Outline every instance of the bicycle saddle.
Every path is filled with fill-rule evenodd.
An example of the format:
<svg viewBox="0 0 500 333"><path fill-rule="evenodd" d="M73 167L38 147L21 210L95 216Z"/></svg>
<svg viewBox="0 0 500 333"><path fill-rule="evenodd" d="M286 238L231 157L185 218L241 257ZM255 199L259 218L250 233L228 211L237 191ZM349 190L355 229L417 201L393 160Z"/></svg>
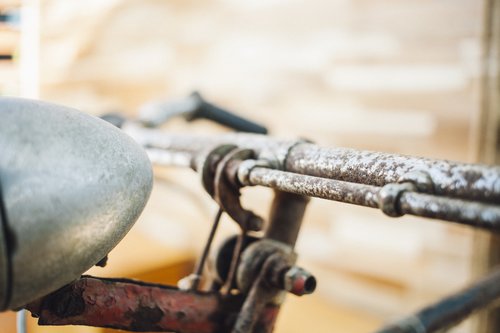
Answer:
<svg viewBox="0 0 500 333"><path fill-rule="evenodd" d="M69 283L104 258L129 230L145 206L152 187L152 168L147 156L140 146L118 129L102 120L65 107L39 101L11 98L0 98L0 254L0 310L16 309Z"/></svg>

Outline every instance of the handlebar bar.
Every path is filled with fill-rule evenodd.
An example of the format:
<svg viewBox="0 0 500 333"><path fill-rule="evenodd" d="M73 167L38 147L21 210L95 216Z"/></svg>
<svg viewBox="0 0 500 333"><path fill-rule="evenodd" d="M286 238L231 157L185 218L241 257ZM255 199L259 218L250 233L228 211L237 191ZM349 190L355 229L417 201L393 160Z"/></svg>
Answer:
<svg viewBox="0 0 500 333"><path fill-rule="evenodd" d="M188 167L199 171L209 149L218 145L233 144L241 148L254 150L257 160L264 161L268 167L254 167L247 171L247 185L257 185L269 187L288 192L375 208L379 208L388 215L394 217L408 214L460 223L499 232L500 228L500 167L463 163L393 154L373 152L344 148L325 148L303 140L279 140L261 135L238 133L210 136L169 134L128 123L122 128L145 148L153 162L158 164Z"/></svg>
<svg viewBox="0 0 500 333"><path fill-rule="evenodd" d="M230 251L232 255L224 284L213 278L211 291L199 291L194 284L184 289L180 289L121 279L108 280L83 277L48 295L25 306L40 318L40 324L83 324L143 331L215 332L226 331L236 333L271 332L280 306L281 293L285 291L300 295L313 292L317 281L309 272L295 265L296 255L294 248L309 196L380 209L387 215L394 217L409 214L459 223L500 233L500 167L464 163L342 148L324 148L304 140L279 140L263 135L237 133L213 136L167 134L118 117L116 123L147 151L152 163L188 167L202 174L203 186L220 206L220 215L224 211L239 224L241 232ZM40 139L21 140L17 147L42 145L46 137L68 144L41 159L34 153L25 156L48 165L42 172L58 168L49 186L59 183L61 174L71 176L69 185L83 183L80 189L88 198L87 188L102 189L101 177L94 177L96 170L89 167L85 174L71 172L78 158L73 159L67 150L79 156L84 153L89 166L101 165L104 176L112 172L111 182L102 193L104 198L124 187L120 179L126 177L133 182L139 175L142 192L128 185L122 192L129 202L133 192L140 197L130 205L134 211L134 218L118 216L113 219L131 226L145 201L150 188L150 169L143 152L115 128L67 109L56 110L56 106L40 103L15 101L5 109L23 106L32 127L43 125L42 120L33 121L32 117L41 115L28 108L34 106L47 113L44 120L54 118L54 122L42 131L35 131ZM500 296L497 272L477 284L418 313L403 322L387 328L384 332L414 332L414 323L430 333L464 319L473 310L485 307ZM239 205L240 187L256 185L269 187L276 190L267 225L262 237L246 243L254 231L260 230L262 219ZM82 223L88 232L88 251L96 250L94 223ZM12 156L18 158L19 152L11 144L6 126L3 132L4 147L10 147ZM126 162L135 157L143 167L133 169ZM63 222L51 218L45 225L62 228ZM104 245L113 247L119 237L111 236ZM65 163L57 163L61 149L65 151ZM53 198L65 202L59 191L53 191ZM117 172L115 163L121 159L125 166ZM86 127L95 137L88 141ZM6 221L4 213L0 222L4 225L13 221ZM19 114L10 122L19 125ZM92 265L101 257L100 253L92 259ZM84 206L83 213L95 219ZM83 265L73 262L81 272ZM213 237L208 237L207 252ZM199 264L201 273L204 263L203 258ZM23 171L31 164L22 163ZM53 132L66 138L63 142ZM117 136L114 140L107 140L109 135ZM57 209L48 209L51 214L57 213ZM100 198L92 196L93 204ZM227 315L232 320L220 320ZM33 245L26 241L22 246ZM22 135L31 135L29 130Z"/></svg>

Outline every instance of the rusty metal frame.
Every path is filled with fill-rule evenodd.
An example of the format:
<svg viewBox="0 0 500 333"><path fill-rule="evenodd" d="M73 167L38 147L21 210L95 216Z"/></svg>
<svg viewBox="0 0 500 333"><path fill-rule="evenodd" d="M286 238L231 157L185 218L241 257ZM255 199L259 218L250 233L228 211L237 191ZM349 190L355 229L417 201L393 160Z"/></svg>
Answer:
<svg viewBox="0 0 500 333"><path fill-rule="evenodd" d="M262 135L246 134L234 134L205 137L182 135L171 135L130 125L125 127L126 131L147 148L153 161L161 164L176 165L180 158L183 166L189 165L197 171L204 162L206 148L232 143L243 149L252 149L255 153L255 161L266 163L266 167L242 165L244 177L240 179L245 185L261 185L301 195L312 196L380 209L388 215L396 217L407 214L466 224L496 232L500 231L500 167L429 159L393 154L363 151L344 148L323 148L311 143L300 141L280 141Z"/></svg>
<svg viewBox="0 0 500 333"><path fill-rule="evenodd" d="M204 158L204 153L207 149L224 144L232 144L241 148L254 150L259 160L267 160L272 168L292 173L367 185L378 186L399 182L416 171L426 173L432 181L432 187L426 189L436 195L496 204L500 201L500 167L440 160L377 152L363 151L346 148L326 148L303 141L291 141L274 139L268 136L242 133L222 135L205 136L170 134L155 130L145 129L134 124L124 125L124 130L148 150L153 162L166 165L190 166L197 171Z"/></svg>
<svg viewBox="0 0 500 333"><path fill-rule="evenodd" d="M210 333L229 332L237 317L242 303L242 297L230 295L223 297L217 292L204 292L182 291L172 287L124 279L104 279L85 276L78 280L26 307L34 316L39 317L39 325L81 325L112 328L138 332L171 332L194 333ZM270 332L277 314L276 307L271 305L266 307L256 323L263 333ZM264 329L269 326L269 330Z"/></svg>
<svg viewBox="0 0 500 333"><path fill-rule="evenodd" d="M418 192L417 188L400 183L388 184L382 187L348 182L337 180L291 173L259 167L253 169L249 175L249 184L269 187L283 191L363 206L374 208L380 208L383 212L392 217L396 217L407 214L459 223L493 231L500 232L500 206L491 204L474 202L460 199L442 197Z"/></svg>
<svg viewBox="0 0 500 333"><path fill-rule="evenodd" d="M92 277L85 277L33 303L28 304L26 308L39 318L39 325L85 325L116 328L132 331L173 331L181 333L201 333L222 332L243 333L272 332L285 290L299 296L314 292L316 280L308 271L294 265L296 255L293 250L309 198L276 190L265 235L242 253L241 246L235 249L231 265L233 269L222 289L205 292L197 291L197 283L191 283L187 290L121 279L100 279ZM239 202L239 188L243 186L238 179L239 164L255 156L252 151L241 149L235 146L220 145L205 155L203 164L200 168L205 188L223 210L229 214L240 227L242 232L240 240L248 233L261 228L261 218L244 209ZM238 274L237 285L232 285L233 277ZM199 274L203 267L197 267L195 274Z"/></svg>
<svg viewBox="0 0 500 333"><path fill-rule="evenodd" d="M241 230L240 240L233 252L231 272L222 289L201 292L192 288L186 290L125 280L100 279L86 277L26 307L40 318L39 323L56 325L79 324L117 328L134 331L175 331L181 333L203 333L220 332L243 333L271 332L286 291L299 295L311 293L317 284L311 273L295 265L296 255L293 250L310 196L380 209L391 217L409 214L459 223L496 232L500 232L500 167L469 164L339 148L323 148L305 141L278 141L262 135L236 134L208 137L185 135L170 135L128 123L123 129L146 148L153 162L164 165L188 166L201 173L205 189L214 199L238 224ZM474 311L484 307L500 297L500 275L496 273L472 287L416 314L404 322L380 332L434 332L458 322ZM239 199L240 187L255 185L270 187L275 190L275 196L263 237L243 249L242 241L251 230L260 230L262 219L241 206Z"/></svg>

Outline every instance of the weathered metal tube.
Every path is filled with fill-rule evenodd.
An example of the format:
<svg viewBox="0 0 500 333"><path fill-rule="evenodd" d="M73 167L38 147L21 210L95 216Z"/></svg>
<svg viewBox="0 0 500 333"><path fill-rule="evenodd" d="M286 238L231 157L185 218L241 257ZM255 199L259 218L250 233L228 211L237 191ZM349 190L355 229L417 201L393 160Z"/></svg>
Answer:
<svg viewBox="0 0 500 333"><path fill-rule="evenodd" d="M230 295L223 297L219 294L214 292L182 291L172 287L124 279L105 279L85 276L29 305L25 308L38 318L38 325L80 325L111 328L137 332L161 332L208 333L229 332L234 323L242 305L242 297ZM271 333L279 308L271 304L264 304L255 323L259 328L259 333Z"/></svg>
<svg viewBox="0 0 500 333"><path fill-rule="evenodd" d="M255 167L250 172L248 178L250 184L270 187L281 191L342 202L385 210L380 198L382 187L352 183L336 180L303 175L260 167ZM398 216L406 214L460 223L493 231L500 232L500 207L493 205L443 197L409 191L405 191L395 198L395 209L400 213Z"/></svg>
<svg viewBox="0 0 500 333"><path fill-rule="evenodd" d="M473 202L457 199L453 199L425 194L412 192L406 192L401 195L399 202L400 211L404 214L408 214L417 216L454 222L488 230L495 232L500 232L500 206L486 204Z"/></svg>
<svg viewBox="0 0 500 333"><path fill-rule="evenodd" d="M459 323L475 311L485 308L494 301L500 299L500 268L470 287L460 292L443 299L436 303L426 307L420 311L395 323L391 324L380 330L376 333L423 333L440 332Z"/></svg>
<svg viewBox="0 0 500 333"><path fill-rule="evenodd" d="M197 158L203 158L202 152L210 147L222 144L234 144L240 147L254 150L259 158L269 160L275 163L274 167L289 172L367 185L380 186L397 182L410 173L417 171L427 173L431 181L434 194L469 200L479 201L496 204L500 202L500 167L462 163L392 154L357 150L344 148L325 148L301 141L279 140L262 135L236 133L207 137L191 135L169 134L136 126L125 126L124 130L144 146L150 148L155 148L177 154L183 153L181 160L185 161L187 156L191 156L191 166L195 168Z"/></svg>
<svg viewBox="0 0 500 333"><path fill-rule="evenodd" d="M269 219L269 224L264 237L271 239L287 244L293 248L295 245L300 230L307 205L310 199L308 197L287 192L279 191L275 191Z"/></svg>
<svg viewBox="0 0 500 333"><path fill-rule="evenodd" d="M432 160L378 153L361 152L345 149L320 149L315 146L303 143L296 145L288 144L290 153L286 159L287 172L273 169L258 167L251 169L250 185L260 185L299 195L315 197L374 208L381 208L379 190L391 181L395 183L411 173L411 163L416 170L428 173L435 193L404 192L398 199L398 209L401 215L406 214L455 222L494 231L500 231L500 207L496 204L500 203L500 168ZM194 159L200 153L174 150L165 151L156 149L155 156L162 155L156 161L168 161L183 160L182 166L187 166L187 155ZM298 157L306 151L305 147L319 149L321 157L317 160L312 157ZM185 139L178 137L172 140L179 140L179 145L185 147ZM256 142L256 147L263 149L260 136ZM281 145L286 146L287 143L274 143L274 151ZM259 154L269 154L262 149ZM344 162L336 161L335 155ZM248 140L246 145L252 146ZM245 145L243 141L237 143ZM380 161L375 157L380 156Z"/></svg>
<svg viewBox="0 0 500 333"><path fill-rule="evenodd" d="M397 182L408 173L416 171L425 172L430 176L435 194L494 203L500 203L500 167L461 163L400 155L365 151L343 148L323 148L313 144L303 144L297 145L291 149L286 160L285 171L369 185L380 186Z"/></svg>
<svg viewBox="0 0 500 333"><path fill-rule="evenodd" d="M250 289L233 328L230 333L257 333L264 332L268 330L272 332L275 323L267 321L268 326L263 326L258 324L258 319L265 316L265 307L272 304L272 299L278 296L281 292L281 290L277 288L269 287L266 282L267 275L273 268L279 266L283 259L283 253L276 252L265 259L259 273ZM277 310L279 310L278 305L275 305ZM276 317L278 312L276 311Z"/></svg>
<svg viewBox="0 0 500 333"><path fill-rule="evenodd" d="M378 208L378 203L377 194L381 187L346 182L329 179L298 174L260 167L257 167L252 169L249 175L249 180L251 185L257 185L269 187L286 192L325 199L369 207Z"/></svg>

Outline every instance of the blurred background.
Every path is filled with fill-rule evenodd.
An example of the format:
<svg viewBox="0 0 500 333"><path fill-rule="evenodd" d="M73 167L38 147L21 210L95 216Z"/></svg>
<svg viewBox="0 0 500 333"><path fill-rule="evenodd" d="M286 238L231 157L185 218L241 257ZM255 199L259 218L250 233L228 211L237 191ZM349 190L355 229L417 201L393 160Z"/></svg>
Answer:
<svg viewBox="0 0 500 333"><path fill-rule="evenodd" d="M247 1L225 0L96 0L76 1L54 0L0 0L0 95L37 98L70 106L95 115L117 110L133 117L140 105L150 100L177 99L197 89L210 101L266 125L274 136L286 138L305 137L324 146L340 146L473 162L493 163L498 160L499 96L500 0L308 0L259 0ZM301 265L313 272L320 281L315 295L300 298L289 296L277 324L277 332L369 332L381 325L459 288L494 264L494 253L500 253L492 238L464 227L408 217L391 220L378 211L312 199L298 243ZM107 268L93 268L90 273L99 276L123 276L171 284L189 273L207 235L216 206L203 191L197 176L187 170L157 169L159 176L150 203L130 234L110 255ZM272 194L264 189L249 189L244 192L244 203L265 216ZM167 125L165 131L224 132L222 127L200 121L189 125L179 120ZM30 318L28 332L108 332L112 330L83 327L38 327ZM0 314L1 332L14 332L14 313ZM487 332L469 320L452 332ZM224 235L235 231L230 221L224 221Z"/></svg>

